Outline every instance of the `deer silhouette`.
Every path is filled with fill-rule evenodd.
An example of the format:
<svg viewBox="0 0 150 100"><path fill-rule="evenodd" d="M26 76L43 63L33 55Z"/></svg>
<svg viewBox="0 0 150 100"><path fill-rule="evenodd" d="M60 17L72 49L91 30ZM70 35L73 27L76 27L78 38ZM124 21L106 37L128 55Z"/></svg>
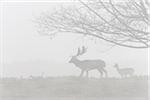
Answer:
<svg viewBox="0 0 150 100"><path fill-rule="evenodd" d="M78 51L76 55L72 56L69 62L70 63L72 63L77 67L81 69L80 77L83 76L84 72L86 72L86 76L88 77L88 71L95 69L99 71L101 76L102 77L103 77L103 73L105 73L105 77L107 77L107 71L104 69L106 65L104 61L102 60L97 59L99 60L79 60L77 57L84 54L87 50L88 49L83 46L82 47L82 51L79 47L78 50Z"/></svg>
<svg viewBox="0 0 150 100"><path fill-rule="evenodd" d="M116 64L114 66L122 78L124 77L131 76L134 74L134 69L132 68L119 68L119 66L120 65Z"/></svg>

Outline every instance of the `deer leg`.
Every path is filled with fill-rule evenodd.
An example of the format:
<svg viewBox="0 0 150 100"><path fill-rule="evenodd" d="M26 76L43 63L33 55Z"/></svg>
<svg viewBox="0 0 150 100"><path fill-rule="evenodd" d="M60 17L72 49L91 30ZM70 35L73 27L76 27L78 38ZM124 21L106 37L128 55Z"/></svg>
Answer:
<svg viewBox="0 0 150 100"><path fill-rule="evenodd" d="M125 75L121 75L122 78L125 78Z"/></svg>
<svg viewBox="0 0 150 100"><path fill-rule="evenodd" d="M98 70L100 73L100 77L103 77L103 73L99 68Z"/></svg>
<svg viewBox="0 0 150 100"><path fill-rule="evenodd" d="M105 74L105 77L108 77L107 71L103 68L102 69Z"/></svg>
<svg viewBox="0 0 150 100"><path fill-rule="evenodd" d="M84 70L81 70L80 77L82 77L84 72Z"/></svg>
<svg viewBox="0 0 150 100"><path fill-rule="evenodd" d="M88 77L88 71L86 71L86 77Z"/></svg>
<svg viewBox="0 0 150 100"><path fill-rule="evenodd" d="M133 73L132 74L131 72L130 77L133 77Z"/></svg>
<svg viewBox="0 0 150 100"><path fill-rule="evenodd" d="M127 75L124 75L124 78L127 78Z"/></svg>

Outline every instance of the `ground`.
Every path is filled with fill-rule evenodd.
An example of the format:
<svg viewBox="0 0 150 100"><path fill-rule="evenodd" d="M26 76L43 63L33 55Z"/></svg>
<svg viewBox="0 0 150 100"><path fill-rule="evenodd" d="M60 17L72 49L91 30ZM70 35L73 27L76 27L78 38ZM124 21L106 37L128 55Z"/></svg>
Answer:
<svg viewBox="0 0 150 100"><path fill-rule="evenodd" d="M118 78L100 78L102 79L94 78L82 78L70 76L66 77L48 77L42 78L24 79L8 78L4 78L0 80L0 90L1 88L0 98L2 98L2 100L148 100L148 79L146 76L134 77L120 79Z"/></svg>

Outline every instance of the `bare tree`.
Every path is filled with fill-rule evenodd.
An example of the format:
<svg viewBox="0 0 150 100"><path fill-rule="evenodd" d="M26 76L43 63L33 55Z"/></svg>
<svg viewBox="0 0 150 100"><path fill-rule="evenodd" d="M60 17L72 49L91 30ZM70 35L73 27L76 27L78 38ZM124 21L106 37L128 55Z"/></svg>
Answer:
<svg viewBox="0 0 150 100"><path fill-rule="evenodd" d="M103 40L113 44L113 45L117 45L125 47L134 48L146 48L150 47L149 40L150 42L150 32L149 28L150 24L150 3L146 0L124 0L121 2L116 1L118 0L105 0L105 2L101 0L89 0L85 1L79 0L79 4L68 7L61 7L57 10L52 13L44 12L46 13L43 12L40 17L36 18L36 21L39 27L39 32L43 34L43 35L54 36L58 33L68 32L71 33L80 34L84 36L89 36Z"/></svg>

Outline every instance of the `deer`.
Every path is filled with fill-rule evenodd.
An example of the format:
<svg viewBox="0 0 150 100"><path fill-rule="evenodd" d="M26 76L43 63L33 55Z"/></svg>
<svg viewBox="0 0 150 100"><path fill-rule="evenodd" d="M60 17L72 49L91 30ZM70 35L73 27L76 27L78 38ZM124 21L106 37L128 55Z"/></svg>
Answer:
<svg viewBox="0 0 150 100"><path fill-rule="evenodd" d="M119 66L120 65L116 64L115 63L114 68L116 68L117 72L119 73L122 78L129 76L131 76L129 77L133 76L134 72L134 69L132 68L119 68Z"/></svg>
<svg viewBox="0 0 150 100"><path fill-rule="evenodd" d="M82 77L85 71L86 73L86 77L88 77L88 73L90 70L94 70L95 69L99 71L100 75L100 77L103 77L103 73L105 73L105 77L107 77L107 72L104 68L106 67L106 65L104 61L99 59L95 60L80 60L77 58L87 52L87 47L86 49L83 45L81 50L79 47L78 50L78 51L76 55L70 57L72 58L70 59L69 63L72 63L81 70L81 72L79 76L80 77Z"/></svg>
<svg viewBox="0 0 150 100"><path fill-rule="evenodd" d="M32 79L44 79L44 72L42 72L40 76L34 76L30 75L29 78Z"/></svg>

